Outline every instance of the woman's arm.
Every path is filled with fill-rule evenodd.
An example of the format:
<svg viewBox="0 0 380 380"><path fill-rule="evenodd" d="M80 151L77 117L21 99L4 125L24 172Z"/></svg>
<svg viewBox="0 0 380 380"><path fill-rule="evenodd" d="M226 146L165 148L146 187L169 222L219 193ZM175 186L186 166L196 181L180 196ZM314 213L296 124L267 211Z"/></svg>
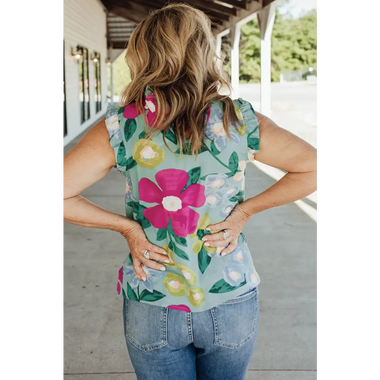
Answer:
<svg viewBox="0 0 380 380"><path fill-rule="evenodd" d="M268 117L256 112L259 124L260 142L260 150L255 156L255 160L287 172L279 181L261 193L235 206L232 212L223 222L211 225L206 229L213 231L227 229L230 236L225 240L222 232L204 236L203 240L207 240L206 245L213 247L223 247L230 244L220 252L223 255L230 253L235 249L239 235L245 224L251 216L268 209L290 203L305 197L315 191L317 187L317 154L316 149L306 142L286 130L281 128Z"/></svg>
<svg viewBox="0 0 380 380"><path fill-rule="evenodd" d="M255 160L287 172L281 179L268 189L254 197L248 199L241 204L241 209L248 217L270 208L290 203L303 198L315 191L317 187L317 152L315 148L300 138L280 127L269 118L257 112L259 124L260 138L260 150L255 156Z"/></svg>
<svg viewBox="0 0 380 380"><path fill-rule="evenodd" d="M96 205L79 195L84 190L104 177L116 163L115 157L112 148L108 142L108 135L103 119L85 135L73 149L68 152L64 158L64 221L81 226L113 230L121 233L131 227L131 221L125 217L108 211Z"/></svg>
<svg viewBox="0 0 380 380"><path fill-rule="evenodd" d="M136 275L141 279L146 279L141 263L158 270L166 268L162 265L158 264L155 260L164 262L168 260L167 253L163 248L155 246L148 241L142 228L137 222L118 214L106 210L89 201L80 195L82 191L98 181L106 175L116 163L114 152L109 142L109 136L103 119L84 136L79 142L64 158L64 221L81 226L96 228L109 229L121 233L126 239L133 258ZM143 254L146 248L150 251L150 260L145 259Z"/></svg>

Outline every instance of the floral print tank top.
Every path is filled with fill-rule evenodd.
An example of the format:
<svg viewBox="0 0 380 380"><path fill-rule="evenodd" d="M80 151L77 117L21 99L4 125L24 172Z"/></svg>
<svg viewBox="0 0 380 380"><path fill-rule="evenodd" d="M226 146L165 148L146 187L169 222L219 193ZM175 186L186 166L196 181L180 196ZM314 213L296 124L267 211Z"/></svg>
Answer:
<svg viewBox="0 0 380 380"><path fill-rule="evenodd" d="M255 269L244 233L240 233L237 249L225 256L220 256L220 248L211 248L203 245L202 236L211 233L205 229L208 225L223 221L238 203L244 201L245 170L247 162L253 161L259 146L259 130L257 117L250 103L240 98L234 101L240 124L238 128L230 124L229 129L231 139L227 138L223 125L223 102L211 102L205 124L205 139L197 158L185 154L180 158L176 135L171 126L166 132L165 139L174 154L165 146L163 134L158 132L150 141L143 138L155 118L157 103L151 89L147 87L145 93L145 109L148 125L144 122L144 115L138 112L134 102L124 107L109 106L106 113L106 125L109 135L109 141L115 153L117 170L125 176L126 183L125 206L126 216L138 222L151 243L164 248L175 264L164 264L167 271L159 271L143 266L147 280L139 280L135 275L131 252L127 257L119 270L117 291L128 299L181 310L195 312L208 310L259 285L260 279Z"/></svg>

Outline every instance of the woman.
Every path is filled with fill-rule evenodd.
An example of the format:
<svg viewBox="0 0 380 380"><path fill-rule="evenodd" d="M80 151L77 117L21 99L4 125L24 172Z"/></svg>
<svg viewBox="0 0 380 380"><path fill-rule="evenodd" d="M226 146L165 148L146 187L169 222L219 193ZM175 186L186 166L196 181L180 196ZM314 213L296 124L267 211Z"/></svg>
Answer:
<svg viewBox="0 0 380 380"><path fill-rule="evenodd" d="M121 106L108 109L105 119L91 129L65 157L65 221L82 226L109 229L121 233L126 239L130 253L120 269L117 289L123 296L124 329L128 351L138 379L196 379L206 380L230 378L235 380L244 379L256 340L259 314L258 286L260 279L255 269L245 236L241 231L250 217L264 210L292 202L308 195L316 190L316 151L312 146L278 126L268 118L254 111L249 103L243 99L233 100L219 92L221 87L230 88L221 74L208 18L202 12L185 5L170 5L153 13L137 26L129 41L126 58L131 71L131 81L122 94ZM118 215L103 209L81 197L80 193L106 175L115 166L126 178L126 216ZM288 172L283 178L264 192L244 201L245 164L253 159Z"/></svg>

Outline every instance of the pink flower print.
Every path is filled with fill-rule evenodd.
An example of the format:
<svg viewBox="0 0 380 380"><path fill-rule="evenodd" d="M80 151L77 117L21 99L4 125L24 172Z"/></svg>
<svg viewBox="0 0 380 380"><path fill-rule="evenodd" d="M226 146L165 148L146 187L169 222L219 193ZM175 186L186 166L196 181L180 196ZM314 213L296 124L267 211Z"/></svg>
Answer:
<svg viewBox="0 0 380 380"><path fill-rule="evenodd" d="M136 107L136 103L134 102L132 102L124 107L123 117L127 119L133 119L137 117L140 113L137 109Z"/></svg>
<svg viewBox="0 0 380 380"><path fill-rule="evenodd" d="M147 110L147 116L148 126L152 126L155 120L157 113L157 102L156 98L154 94L144 95L144 109ZM135 118L140 115L141 112L136 108L136 104L137 103L133 102L124 107L124 112L123 114L124 118L131 119Z"/></svg>
<svg viewBox="0 0 380 380"><path fill-rule="evenodd" d="M205 186L198 184L191 184L184 190L189 178L187 171L175 169L166 169L158 172L155 177L158 187L154 182L147 178L142 178L139 182L139 192L141 200L150 203L158 203L158 205L143 210L144 217L156 228L167 228L170 217L174 233L180 237L185 237L196 230L199 218L199 214L188 206L199 207L204 206L205 200Z"/></svg>
<svg viewBox="0 0 380 380"><path fill-rule="evenodd" d="M145 96L145 105L144 107L147 111L148 109L147 116L148 125L151 126L153 125L156 118L157 110L157 103L156 98L154 94L150 94Z"/></svg>
<svg viewBox="0 0 380 380"><path fill-rule="evenodd" d="M117 293L120 294L121 290L121 284L123 284L123 269L124 263L120 268L119 270L118 277L117 289Z"/></svg>
<svg viewBox="0 0 380 380"><path fill-rule="evenodd" d="M210 118L211 112L211 105L209 105L208 113L207 114L206 119L206 123L208 123Z"/></svg>
<svg viewBox="0 0 380 380"><path fill-rule="evenodd" d="M175 310L179 310L182 311L191 312L191 309L187 306L183 304L179 304L181 305L170 305L167 307Z"/></svg>

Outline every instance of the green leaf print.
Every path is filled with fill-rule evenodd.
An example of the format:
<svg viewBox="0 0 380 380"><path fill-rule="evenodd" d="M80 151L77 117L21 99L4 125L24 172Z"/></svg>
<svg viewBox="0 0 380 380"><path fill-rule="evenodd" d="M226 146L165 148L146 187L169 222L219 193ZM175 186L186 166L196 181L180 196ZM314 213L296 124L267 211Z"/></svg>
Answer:
<svg viewBox="0 0 380 380"><path fill-rule="evenodd" d="M167 230L170 235L175 236L174 231L171 224L171 218L170 218L167 226Z"/></svg>
<svg viewBox="0 0 380 380"><path fill-rule="evenodd" d="M148 302L153 302L161 299L165 297L166 295L154 289L152 293L145 289L144 289L140 295L140 300Z"/></svg>
<svg viewBox="0 0 380 380"><path fill-rule="evenodd" d="M195 184L199 181L201 171L201 167L199 166L200 167L196 167L188 171L189 178L188 183L188 185Z"/></svg>
<svg viewBox="0 0 380 380"><path fill-rule="evenodd" d="M236 202L240 200L235 196L234 196L230 198L229 201L234 202Z"/></svg>
<svg viewBox="0 0 380 380"><path fill-rule="evenodd" d="M157 237L156 239L157 241L161 241L165 239L167 236L167 230L165 229L159 229L157 233Z"/></svg>
<svg viewBox="0 0 380 380"><path fill-rule="evenodd" d="M209 293L223 293L230 292L239 288L245 285L246 284L246 280L243 281L240 285L236 286L232 286L229 284L223 279L221 279L214 284L209 291Z"/></svg>
<svg viewBox="0 0 380 380"><path fill-rule="evenodd" d="M138 139L141 139L145 137L146 133L145 131L144 131L140 133L138 137L140 138Z"/></svg>
<svg viewBox="0 0 380 380"><path fill-rule="evenodd" d="M259 149L259 140L258 138L248 137L247 142L248 140L248 146L250 149L257 150Z"/></svg>
<svg viewBox="0 0 380 380"><path fill-rule="evenodd" d="M202 274L204 273L211 261L211 257L208 255L206 250L205 250L203 246L198 255L198 267Z"/></svg>
<svg viewBox="0 0 380 380"><path fill-rule="evenodd" d="M230 157L229 160L229 167L232 173L236 173L237 169L238 171L239 158L237 153L235 152L233 152Z"/></svg>
<svg viewBox="0 0 380 380"><path fill-rule="evenodd" d="M256 132L259 127L258 125L248 134L248 138L249 137L254 133Z"/></svg>
<svg viewBox="0 0 380 380"><path fill-rule="evenodd" d="M200 165L199 167L196 167L188 171L188 177L189 175L188 181L186 185L181 192L186 191L184 190L190 186L190 185L195 184L199 181L200 177L201 169Z"/></svg>
<svg viewBox="0 0 380 380"><path fill-rule="evenodd" d="M211 153L212 155L216 155L220 154L220 152L215 145L214 141L213 139L210 145L211 149Z"/></svg>
<svg viewBox="0 0 380 380"><path fill-rule="evenodd" d="M185 260L188 260L189 262L189 258L188 256L184 251L179 248L173 243L173 248L172 250L176 255Z"/></svg>
<svg viewBox="0 0 380 380"><path fill-rule="evenodd" d="M166 138L170 141L175 144L177 144L177 138L175 134L171 129L167 129L165 135Z"/></svg>
<svg viewBox="0 0 380 380"><path fill-rule="evenodd" d="M128 142L135 132L137 127L137 124L135 119L127 119L124 126L124 130L125 140Z"/></svg>
<svg viewBox="0 0 380 380"><path fill-rule="evenodd" d="M125 291L123 287L121 287L122 291L122 295L126 298L127 298Z"/></svg>
<svg viewBox="0 0 380 380"><path fill-rule="evenodd" d="M118 110L118 114L120 114L124 112L124 107L120 107Z"/></svg>
<svg viewBox="0 0 380 380"><path fill-rule="evenodd" d="M167 230L169 234L169 235L173 237L177 243L183 246L187 246L187 243L186 238L177 236L174 232L174 231L171 224L171 219L169 219L169 222L167 226Z"/></svg>
<svg viewBox="0 0 380 380"><path fill-rule="evenodd" d="M211 231L208 231L204 229L198 229L197 232L197 236L199 240L202 240L203 236L206 235L211 234Z"/></svg>
<svg viewBox="0 0 380 380"><path fill-rule="evenodd" d="M131 287L127 281L127 294L128 298L132 300L139 301L139 300L135 292Z"/></svg>
<svg viewBox="0 0 380 380"><path fill-rule="evenodd" d="M133 209L133 211L136 215L136 220L140 222L143 228L147 228L151 226L151 223L144 217L143 212L143 211L146 207L142 205L139 204L139 202L131 201L126 204L129 206Z"/></svg>
<svg viewBox="0 0 380 380"><path fill-rule="evenodd" d="M151 224L142 214L142 217L138 219L140 222L143 229L145 229L151 226Z"/></svg>
<svg viewBox="0 0 380 380"><path fill-rule="evenodd" d="M126 168L125 169L126 171L131 169L137 165L137 163L133 158L132 156L127 159L125 164Z"/></svg>
<svg viewBox="0 0 380 380"><path fill-rule="evenodd" d="M131 201L126 204L131 207L132 207L134 213L138 214L140 210L140 204L137 202Z"/></svg>
<svg viewBox="0 0 380 380"><path fill-rule="evenodd" d="M125 147L123 142L121 142L119 146L119 147L117 155L117 164L120 166L126 166L127 161L126 156L126 152Z"/></svg>
<svg viewBox="0 0 380 380"><path fill-rule="evenodd" d="M259 146L259 139L257 138L250 137L246 140L248 141L248 146L249 148L254 150L258 150Z"/></svg>
<svg viewBox="0 0 380 380"><path fill-rule="evenodd" d="M179 237L174 234L173 236L176 242L180 245L187 247L187 243L186 238L182 237Z"/></svg>

